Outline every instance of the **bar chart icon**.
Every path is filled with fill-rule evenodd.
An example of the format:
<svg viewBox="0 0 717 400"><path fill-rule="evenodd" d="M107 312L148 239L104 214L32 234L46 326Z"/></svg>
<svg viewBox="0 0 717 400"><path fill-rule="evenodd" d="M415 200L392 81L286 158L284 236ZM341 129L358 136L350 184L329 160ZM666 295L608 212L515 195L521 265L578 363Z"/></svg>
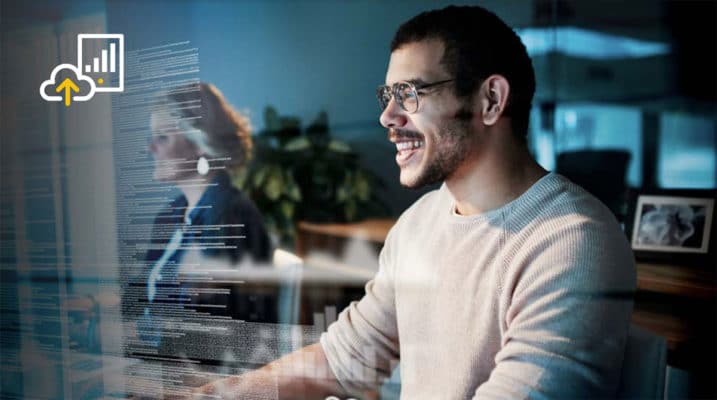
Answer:
<svg viewBox="0 0 717 400"><path fill-rule="evenodd" d="M89 77L94 80L96 88L96 92L122 92L124 88L124 34L79 34L77 40L78 57L77 66L78 70L83 72L84 75Z"/></svg>

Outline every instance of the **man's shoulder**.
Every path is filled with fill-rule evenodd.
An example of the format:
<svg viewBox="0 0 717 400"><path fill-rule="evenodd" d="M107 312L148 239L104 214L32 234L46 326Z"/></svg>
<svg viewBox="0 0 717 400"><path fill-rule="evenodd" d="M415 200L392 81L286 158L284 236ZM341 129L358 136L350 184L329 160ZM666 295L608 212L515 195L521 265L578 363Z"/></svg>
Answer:
<svg viewBox="0 0 717 400"><path fill-rule="evenodd" d="M590 254L597 258L597 253L619 255L627 262L631 255L626 237L613 213L598 199L581 187L558 174L553 174L543 191L536 195L539 199L533 199L522 206L520 211L514 213L506 228L525 252L540 252L551 249L562 249L563 254Z"/></svg>
<svg viewBox="0 0 717 400"><path fill-rule="evenodd" d="M522 276L524 268L529 270L528 275L549 276L563 274L574 277L573 284L601 286L608 284L628 289L634 286L634 261L627 239L614 215L603 203L584 189L558 174L552 174L551 181L535 199L521 206L521 211L513 214L506 227L507 234L506 253L510 255L511 269L516 276Z"/></svg>
<svg viewBox="0 0 717 400"><path fill-rule="evenodd" d="M597 198L576 184L557 174L550 174L537 187L531 188L528 198L514 205L506 215L505 228L508 236L524 250L529 248L542 249L565 246L574 246L592 249L602 247L605 252L616 250L623 252L627 246L626 237L613 213Z"/></svg>
<svg viewBox="0 0 717 400"><path fill-rule="evenodd" d="M617 221L611 211L596 197L581 187L559 174L551 173L525 202L516 208L519 218L527 217L531 220L545 220L554 222L558 220L565 221L600 221L614 223L617 227Z"/></svg>

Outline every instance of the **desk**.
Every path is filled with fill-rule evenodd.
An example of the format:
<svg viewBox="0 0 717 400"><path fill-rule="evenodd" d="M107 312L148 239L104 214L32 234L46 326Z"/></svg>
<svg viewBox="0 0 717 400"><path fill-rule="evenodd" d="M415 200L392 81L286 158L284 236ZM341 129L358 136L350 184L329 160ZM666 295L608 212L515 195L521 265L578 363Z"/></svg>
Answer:
<svg viewBox="0 0 717 400"><path fill-rule="evenodd" d="M332 268L329 260L318 259L313 263L309 260L306 265L283 268L261 267L222 268L211 269L203 268L183 270L179 279L186 283L196 282L211 283L224 283L274 286L284 284L298 284L310 286L336 286L363 287L368 280L373 276L373 272L352 268L348 269Z"/></svg>
<svg viewBox="0 0 717 400"><path fill-rule="evenodd" d="M717 287L715 284L715 272L717 272L717 268L713 271L709 271L705 268L695 268L671 265L667 264L645 263L637 263L638 285L638 290L643 291L660 293L668 295L684 296L697 299L714 299L717 294Z"/></svg>
<svg viewBox="0 0 717 400"><path fill-rule="evenodd" d="M714 370L717 351L715 347L717 308L717 289L715 272L708 269L674 265L647 263L637 263L637 291L635 299L635 306L632 318L633 322L662 336L668 341L668 365L691 370L709 368Z"/></svg>
<svg viewBox="0 0 717 400"><path fill-rule="evenodd" d="M299 222L297 228L296 251L299 256L305 257L309 251L318 249L327 250L332 253L336 254L340 253L346 241L351 239L364 240L372 244L377 250L382 247L389 230L397 222L393 219L372 219L361 222L350 224L318 224L306 222Z"/></svg>

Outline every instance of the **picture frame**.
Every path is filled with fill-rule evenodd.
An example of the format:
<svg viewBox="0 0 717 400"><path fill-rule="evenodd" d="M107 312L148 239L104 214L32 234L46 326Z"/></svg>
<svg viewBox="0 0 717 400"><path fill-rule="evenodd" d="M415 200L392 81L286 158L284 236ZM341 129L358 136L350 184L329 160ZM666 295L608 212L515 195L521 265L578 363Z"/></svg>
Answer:
<svg viewBox="0 0 717 400"><path fill-rule="evenodd" d="M626 232L637 261L666 263L680 265L689 265L717 269L715 258L715 246L717 234L717 227L715 223L715 211L717 190L654 190L652 191L633 191L629 197Z"/></svg>

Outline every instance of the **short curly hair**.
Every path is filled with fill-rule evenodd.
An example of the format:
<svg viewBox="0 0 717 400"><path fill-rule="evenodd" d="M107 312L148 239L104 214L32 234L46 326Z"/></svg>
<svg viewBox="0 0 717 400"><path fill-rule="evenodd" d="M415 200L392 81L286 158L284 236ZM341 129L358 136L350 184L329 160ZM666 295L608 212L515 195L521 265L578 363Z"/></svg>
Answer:
<svg viewBox="0 0 717 400"><path fill-rule="evenodd" d="M526 49L517 34L498 17L486 9L476 6L450 6L445 8L421 13L400 26L391 43L391 53L406 44L427 40L437 39L441 41L445 48L441 63L455 79L454 88L458 97L472 99L473 94L487 77L496 73L506 78L510 85L510 93L507 106L503 115L510 117L515 134L519 137L525 138L528 130L529 117L536 85L534 70Z"/></svg>
<svg viewBox="0 0 717 400"><path fill-rule="evenodd" d="M253 145L252 140L252 129L249 119L234 109L227 101L221 92L214 85L202 82L178 86L165 93L166 102L171 113L186 123L195 130L194 134L187 134L187 138L198 146L201 152L212 157L226 158L225 165L234 167L243 165L251 159Z"/></svg>

